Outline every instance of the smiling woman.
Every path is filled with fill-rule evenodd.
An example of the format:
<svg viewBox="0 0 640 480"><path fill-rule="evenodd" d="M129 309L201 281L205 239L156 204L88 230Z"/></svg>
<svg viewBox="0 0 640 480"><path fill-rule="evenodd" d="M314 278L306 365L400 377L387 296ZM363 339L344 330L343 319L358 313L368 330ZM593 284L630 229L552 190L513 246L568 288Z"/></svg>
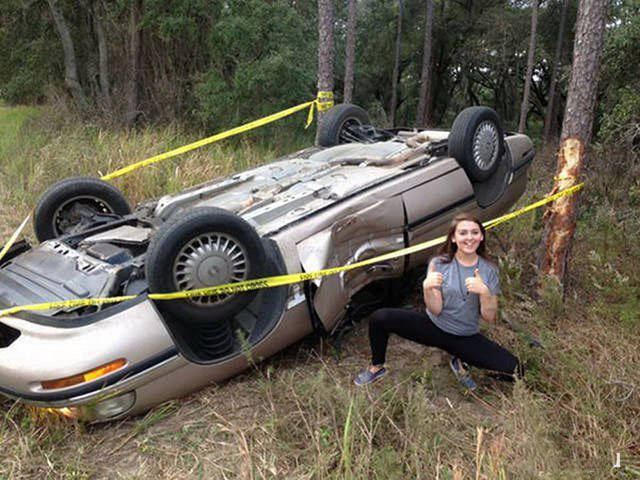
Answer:
<svg viewBox="0 0 640 480"><path fill-rule="evenodd" d="M356 376L355 383L360 386L379 379L387 372L384 366L388 339L392 333L428 346L438 347L453 355L449 365L462 385L471 391L478 387L469 374L467 363L477 367L497 372L508 378L515 373L522 375L522 368L517 358L507 350L488 339L479 332L479 320L494 323L497 309L497 296L500 292L498 271L494 265L485 258L485 231L480 220L469 214L456 215L451 223L446 240L438 255L430 261L427 276L423 283L423 291L426 308L425 312L415 312L398 309L380 309L372 315L369 326L369 335L372 354L372 364Z"/></svg>

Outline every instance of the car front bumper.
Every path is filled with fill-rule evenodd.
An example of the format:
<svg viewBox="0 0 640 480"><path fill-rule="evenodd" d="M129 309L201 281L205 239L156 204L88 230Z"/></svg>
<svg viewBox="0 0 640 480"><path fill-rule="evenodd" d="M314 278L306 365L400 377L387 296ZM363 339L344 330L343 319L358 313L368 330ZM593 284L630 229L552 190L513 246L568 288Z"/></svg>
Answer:
<svg viewBox="0 0 640 480"><path fill-rule="evenodd" d="M38 406L55 408L68 407L95 402L132 390L138 386L179 367L186 362L178 353L170 334L152 302L147 299L139 299L122 308L116 309L99 320L78 325L70 321L68 327L58 321L54 324L11 316L0 318L0 322L19 333L17 338L0 348L0 392L7 396ZM118 360L120 367L114 371L88 378L81 377L83 373L92 371ZM58 381L60 388L49 383ZM60 379L68 379L66 387Z"/></svg>

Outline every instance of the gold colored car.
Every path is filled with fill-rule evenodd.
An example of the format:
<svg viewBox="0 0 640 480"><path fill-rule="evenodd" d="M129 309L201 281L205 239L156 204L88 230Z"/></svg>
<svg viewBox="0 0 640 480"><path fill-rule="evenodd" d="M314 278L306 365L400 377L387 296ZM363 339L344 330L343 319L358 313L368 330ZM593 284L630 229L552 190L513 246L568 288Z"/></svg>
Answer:
<svg viewBox="0 0 640 480"><path fill-rule="evenodd" d="M328 112L316 146L299 151L265 165L130 208L124 196L112 185L92 177L71 178L55 184L42 197L35 211L34 228L40 244L33 248L19 243L0 265L0 307L82 298L135 295L135 299L111 305L51 309L43 313L23 312L0 318L0 393L31 404L52 408L87 421L103 421L141 412L159 403L240 373L252 361L264 359L316 330L332 331L338 326L355 294L374 281L402 277L411 269L425 265L429 250L306 282L255 291L168 301L152 301L148 293L179 291L275 275L304 272L354 263L444 235L453 215L467 210L486 220L505 213L526 189L527 170L535 154L531 140L522 134L504 134L496 112L483 106L462 110L449 131L401 128L380 129L370 126L366 112L357 106L341 103Z"/></svg>

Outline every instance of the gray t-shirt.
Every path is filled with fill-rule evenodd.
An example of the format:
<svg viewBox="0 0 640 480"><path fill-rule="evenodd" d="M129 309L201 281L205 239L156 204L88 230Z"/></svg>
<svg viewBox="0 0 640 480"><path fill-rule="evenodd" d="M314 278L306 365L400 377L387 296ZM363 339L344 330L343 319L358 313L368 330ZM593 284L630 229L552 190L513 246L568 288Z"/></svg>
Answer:
<svg viewBox="0 0 640 480"><path fill-rule="evenodd" d="M500 294L498 269L491 263L479 256L477 265L467 267L460 264L455 258L449 263L445 263L445 257L439 256L432 259L428 266L434 264L436 271L442 273L443 281L441 289L443 301L443 308L439 315L434 315L427 308L427 313L433 323L446 332L456 335L465 336L473 335L479 332L480 306L479 295L467 291L465 283L466 278L474 276L475 269L478 268L481 277L493 296Z"/></svg>

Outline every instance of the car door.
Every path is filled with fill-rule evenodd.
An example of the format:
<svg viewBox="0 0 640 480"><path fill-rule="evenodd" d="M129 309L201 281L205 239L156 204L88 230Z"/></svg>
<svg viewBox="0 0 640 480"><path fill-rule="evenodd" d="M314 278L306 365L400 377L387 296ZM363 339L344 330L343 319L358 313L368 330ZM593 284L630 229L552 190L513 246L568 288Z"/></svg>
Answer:
<svg viewBox="0 0 640 480"><path fill-rule="evenodd" d="M340 218L331 226L315 234L298 245L303 259L303 267L307 271L352 264L403 248L405 244L405 220L401 196L380 198L372 204L369 197L364 197L362 207L353 209L351 213ZM329 331L342 316L352 295L369 283L379 279L396 277L402 274L404 267L404 258L396 258L317 279L313 282L317 286L313 299L313 305L325 328Z"/></svg>
<svg viewBox="0 0 640 480"><path fill-rule="evenodd" d="M451 220L459 211L469 211L473 212L478 209L472 185L464 171L452 162L453 168L440 175L421 184L416 185L402 193L402 200L406 210L407 220L408 243L412 246L438 237L446 234ZM437 246L411 255L408 264L411 268L426 263L428 259L437 248Z"/></svg>

